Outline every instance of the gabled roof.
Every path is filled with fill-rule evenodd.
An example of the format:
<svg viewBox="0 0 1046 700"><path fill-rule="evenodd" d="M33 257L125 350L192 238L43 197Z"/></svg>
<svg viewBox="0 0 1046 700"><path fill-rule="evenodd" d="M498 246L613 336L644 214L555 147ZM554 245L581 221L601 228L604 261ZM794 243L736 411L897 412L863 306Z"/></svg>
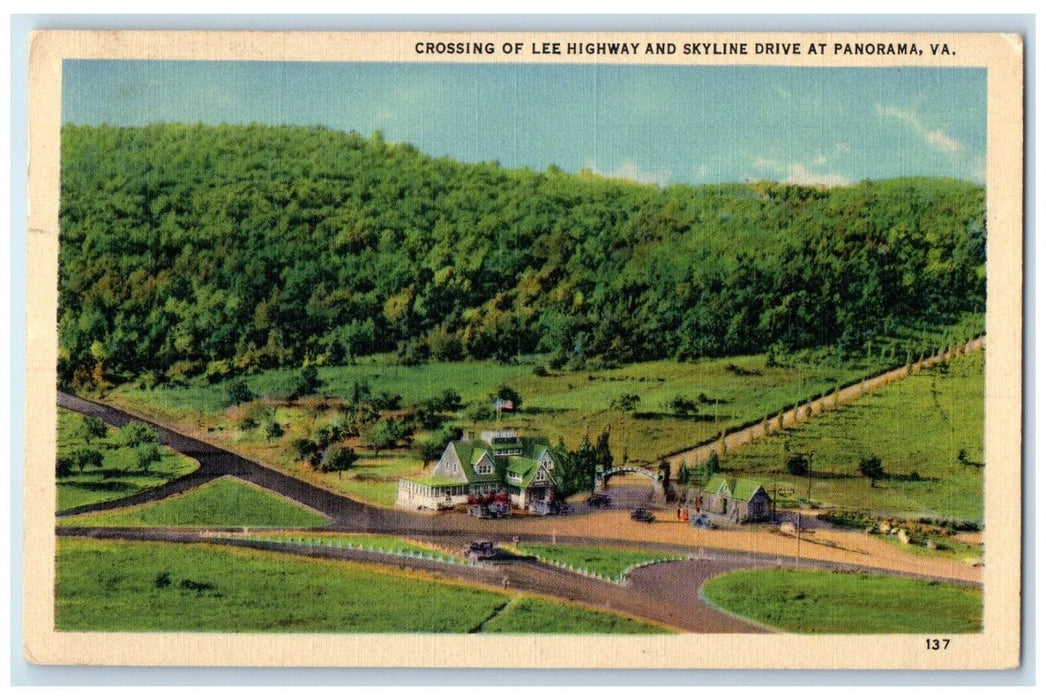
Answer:
<svg viewBox="0 0 1046 700"><path fill-rule="evenodd" d="M497 460L488 451L483 443L463 440L452 443L454 450L463 469L466 478L469 483L482 482L498 482L497 470L488 475L481 475L475 472L475 466L486 453L497 466Z"/></svg>
<svg viewBox="0 0 1046 700"><path fill-rule="evenodd" d="M704 491L708 493L713 493L717 492L725 485L730 498L747 502L750 501L763 486L760 481L744 478L736 479L732 479L717 475L713 475L705 487Z"/></svg>

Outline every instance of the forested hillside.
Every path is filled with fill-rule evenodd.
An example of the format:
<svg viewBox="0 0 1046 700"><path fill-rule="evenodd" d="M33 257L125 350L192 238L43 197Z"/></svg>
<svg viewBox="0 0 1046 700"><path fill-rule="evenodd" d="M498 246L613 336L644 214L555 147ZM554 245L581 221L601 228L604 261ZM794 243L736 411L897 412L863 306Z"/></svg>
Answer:
<svg viewBox="0 0 1046 700"><path fill-rule="evenodd" d="M147 374L159 379L315 363L335 365L372 352L397 351L401 360L483 358L547 352L551 364L704 357L826 345L849 352L907 322L944 321L960 311L984 311L985 229L984 188L955 180L899 179L829 189L765 183L660 188L588 174L505 169L494 163L469 164L423 155L411 146L318 128L165 124L138 128L65 126L62 133L60 295L60 381L71 385Z"/></svg>

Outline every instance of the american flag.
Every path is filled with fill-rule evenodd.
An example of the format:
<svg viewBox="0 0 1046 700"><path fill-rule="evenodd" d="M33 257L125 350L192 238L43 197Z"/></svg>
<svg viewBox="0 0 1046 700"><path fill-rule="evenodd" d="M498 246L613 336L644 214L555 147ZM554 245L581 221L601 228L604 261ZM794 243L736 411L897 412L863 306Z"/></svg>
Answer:
<svg viewBox="0 0 1046 700"><path fill-rule="evenodd" d="M514 405L512 401L507 399L502 399L498 398L495 403L495 407L497 410L501 410L514 411Z"/></svg>

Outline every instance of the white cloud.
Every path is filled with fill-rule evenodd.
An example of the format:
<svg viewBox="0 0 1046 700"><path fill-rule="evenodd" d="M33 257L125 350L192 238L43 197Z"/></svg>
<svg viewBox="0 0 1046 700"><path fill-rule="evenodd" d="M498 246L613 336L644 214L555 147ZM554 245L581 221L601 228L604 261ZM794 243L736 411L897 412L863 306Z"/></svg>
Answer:
<svg viewBox="0 0 1046 700"><path fill-rule="evenodd" d="M798 163L790 165L787 176L783 181L788 183L802 185L838 186L850 184L849 178L837 173L815 173L808 169L805 165Z"/></svg>
<svg viewBox="0 0 1046 700"><path fill-rule="evenodd" d="M605 177L631 180L636 182L666 186L672 178L672 171L667 168L643 169L632 159L626 159L612 170L604 170L589 162L585 163L585 168L595 173Z"/></svg>
<svg viewBox="0 0 1046 700"><path fill-rule="evenodd" d="M941 129L936 129L927 133L925 137L928 143L935 146L941 150L949 152L958 152L963 150L961 144L949 137Z"/></svg>
<svg viewBox="0 0 1046 700"><path fill-rule="evenodd" d="M771 159L758 157L753 160L753 167L764 174L770 174L772 180L784 183L811 186L836 186L845 185L851 182L849 178L839 173L823 172L817 172L808 165L802 162L784 163ZM824 166L828 160L822 153L812 161L814 166Z"/></svg>
<svg viewBox="0 0 1046 700"><path fill-rule="evenodd" d="M954 153L964 150L962 144L948 136L942 129L929 127L925 125L921 117L913 110L905 110L893 107L876 104L875 109L880 116L889 119L896 119L902 122L918 135L923 138L926 143L937 150Z"/></svg>

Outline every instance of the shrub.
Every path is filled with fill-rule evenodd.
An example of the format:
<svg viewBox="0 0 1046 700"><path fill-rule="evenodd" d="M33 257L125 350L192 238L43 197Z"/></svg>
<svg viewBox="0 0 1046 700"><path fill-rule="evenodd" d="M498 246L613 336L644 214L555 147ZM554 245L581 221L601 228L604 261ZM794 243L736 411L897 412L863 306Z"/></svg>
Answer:
<svg viewBox="0 0 1046 700"><path fill-rule="evenodd" d="M808 456L804 454L791 454L786 461L786 469L788 473L794 476L804 476L808 475L810 466Z"/></svg>

